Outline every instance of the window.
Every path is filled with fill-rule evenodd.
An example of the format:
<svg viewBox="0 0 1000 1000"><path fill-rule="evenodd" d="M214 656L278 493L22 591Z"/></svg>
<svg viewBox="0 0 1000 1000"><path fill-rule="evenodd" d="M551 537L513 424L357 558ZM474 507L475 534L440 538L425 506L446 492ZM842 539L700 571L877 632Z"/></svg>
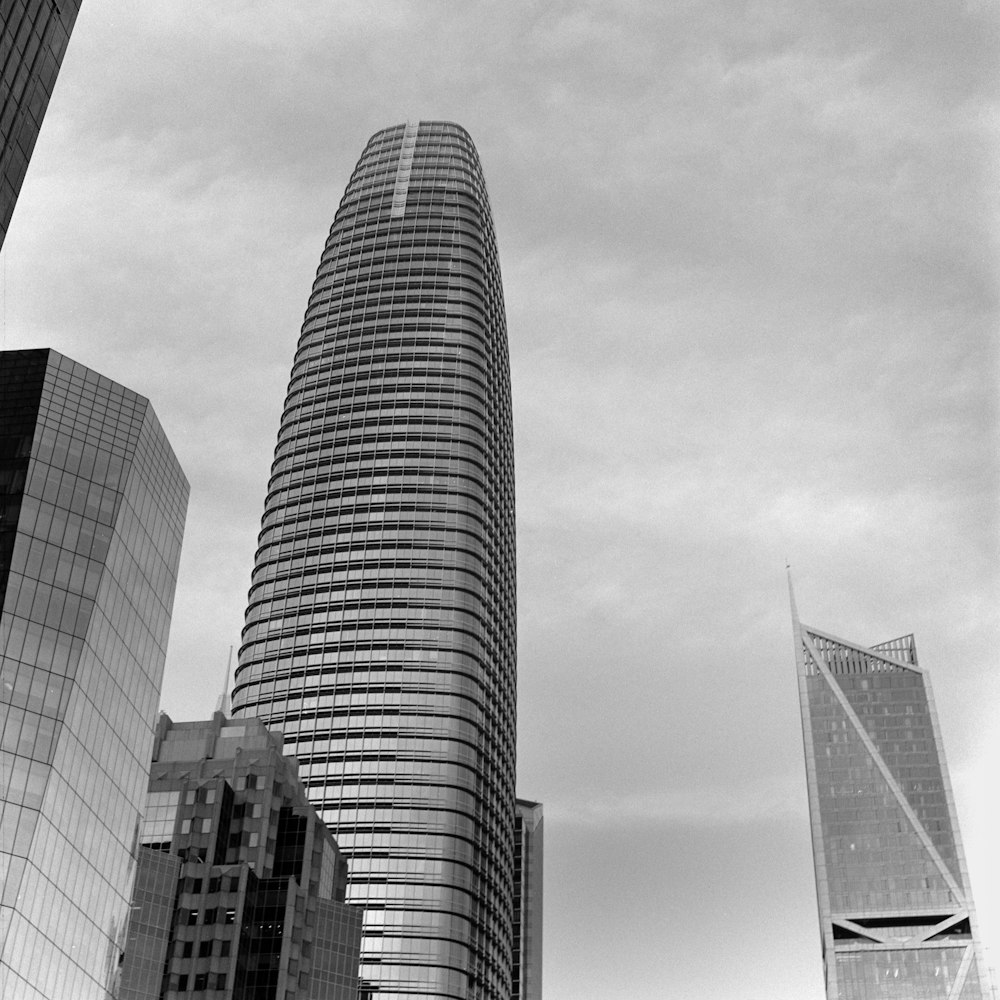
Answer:
<svg viewBox="0 0 1000 1000"><path fill-rule="evenodd" d="M214 942L211 940L201 941L199 948L199 957L209 957L212 955Z"/></svg>
<svg viewBox="0 0 1000 1000"><path fill-rule="evenodd" d="M193 951L193 941L185 941L181 943L181 957L186 958L191 958Z"/></svg>

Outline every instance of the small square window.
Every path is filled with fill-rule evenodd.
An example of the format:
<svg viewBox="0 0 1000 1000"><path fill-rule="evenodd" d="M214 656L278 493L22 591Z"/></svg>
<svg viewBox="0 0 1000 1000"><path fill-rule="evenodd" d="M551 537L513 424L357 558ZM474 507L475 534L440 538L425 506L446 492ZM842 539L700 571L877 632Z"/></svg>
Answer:
<svg viewBox="0 0 1000 1000"><path fill-rule="evenodd" d="M214 942L211 940L205 940L200 943L198 956L202 958L211 956L213 952L213 946Z"/></svg>

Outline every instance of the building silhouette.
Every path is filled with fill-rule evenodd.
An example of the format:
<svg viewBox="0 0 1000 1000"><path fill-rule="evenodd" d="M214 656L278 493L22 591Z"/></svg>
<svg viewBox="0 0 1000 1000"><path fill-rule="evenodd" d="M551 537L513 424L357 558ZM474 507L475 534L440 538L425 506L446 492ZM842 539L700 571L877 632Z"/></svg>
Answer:
<svg viewBox="0 0 1000 1000"><path fill-rule="evenodd" d="M464 129L441 121L388 127L372 136L355 168L330 230L306 311L278 436L232 699L234 716L254 715L284 731L286 750L298 757L310 799L330 826L349 860L348 900L366 909L361 975L380 997L507 998L510 992L515 739L515 608L513 448L505 315L491 212L476 149Z"/></svg>
<svg viewBox="0 0 1000 1000"><path fill-rule="evenodd" d="M138 872L118 1000L160 1000L193 992L220 1000L357 1000L362 911L343 902L348 868L330 832L306 800L295 759L283 756L281 736L254 719L228 720L218 711L210 721L174 724L165 714L160 716L153 753L146 813L140 835Z"/></svg>
<svg viewBox="0 0 1000 1000"><path fill-rule="evenodd" d="M543 809L542 804L518 798L516 802L514 867L514 945L511 1000L541 1000L542 994L543 852Z"/></svg>
<svg viewBox="0 0 1000 1000"><path fill-rule="evenodd" d="M0 886L0 994L7 1000L69 997L104 1000L115 988L134 872L133 849L143 804L189 488L148 400L50 349L0 353L0 767Z"/></svg>
<svg viewBox="0 0 1000 1000"><path fill-rule="evenodd" d="M2 247L12 215L80 6L78 0L13 0L0 5L0 133L0 247Z"/></svg>
<svg viewBox="0 0 1000 1000"><path fill-rule="evenodd" d="M799 623L793 600L793 619L827 998L839 1000L986 1000L988 975L980 951L973 903L928 674L919 664L912 634L867 648Z"/></svg>

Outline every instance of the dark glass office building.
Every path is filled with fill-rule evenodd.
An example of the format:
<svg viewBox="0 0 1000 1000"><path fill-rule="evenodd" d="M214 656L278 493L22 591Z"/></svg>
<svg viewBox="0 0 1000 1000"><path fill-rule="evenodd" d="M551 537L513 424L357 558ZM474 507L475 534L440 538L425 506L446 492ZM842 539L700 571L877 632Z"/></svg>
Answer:
<svg viewBox="0 0 1000 1000"><path fill-rule="evenodd" d="M928 675L919 664L913 635L866 647L801 624L793 613L810 810L827 997L831 1000L987 1000L988 988L978 940L974 909Z"/></svg>
<svg viewBox="0 0 1000 1000"><path fill-rule="evenodd" d="M134 849L145 791L188 492L187 484L148 400L51 350L0 353L0 795L0 981L4 1000L71 997L75 1000L103 1000L115 990L134 871Z"/></svg>
<svg viewBox="0 0 1000 1000"><path fill-rule="evenodd" d="M270 733L257 719L229 720L217 712L211 721L176 724L161 714L156 734L130 926L118 1000L159 1000L195 996L220 1000L358 1000L358 970L362 911L343 902L348 868L332 836L305 797L294 758L283 756L281 734Z"/></svg>
<svg viewBox="0 0 1000 1000"><path fill-rule="evenodd" d="M0 143L0 248L4 241L15 205L39 131L80 6L79 0L0 0Z"/></svg>
<svg viewBox="0 0 1000 1000"><path fill-rule="evenodd" d="M514 916L512 981L511 1000L542 1000L543 862L543 804L518 798L516 802L514 872Z"/></svg>
<svg viewBox="0 0 1000 1000"><path fill-rule="evenodd" d="M351 177L323 251L294 361L268 491L233 697L233 715L256 715L284 731L287 751L298 756L310 798L333 830L349 861L348 899L366 910L361 974L383 1000L431 996L459 1000L510 997L516 674L513 446L506 327L495 237L483 175L474 145L462 127L440 121L388 127L371 137Z"/></svg>

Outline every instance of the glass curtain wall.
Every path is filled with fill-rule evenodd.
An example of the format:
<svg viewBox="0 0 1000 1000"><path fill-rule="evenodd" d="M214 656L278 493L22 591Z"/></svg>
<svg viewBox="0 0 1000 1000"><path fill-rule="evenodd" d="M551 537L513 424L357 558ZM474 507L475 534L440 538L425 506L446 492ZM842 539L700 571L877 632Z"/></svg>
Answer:
<svg viewBox="0 0 1000 1000"><path fill-rule="evenodd" d="M0 90L0 247L4 241L14 209L80 6L79 0L8 0L0 0L0 72L2 79Z"/></svg>
<svg viewBox="0 0 1000 1000"><path fill-rule="evenodd" d="M867 648L796 623L799 680L827 996L832 1000L986 1000L986 971L981 962L974 910L928 676L918 663L912 635Z"/></svg>
<svg viewBox="0 0 1000 1000"><path fill-rule="evenodd" d="M5 1000L37 1000L54 997L102 1000L115 992L134 872L134 854L145 791L189 486L147 400L51 350L0 354L0 548L3 606L0 621L0 887L0 990Z"/></svg>
<svg viewBox="0 0 1000 1000"><path fill-rule="evenodd" d="M514 476L506 328L494 230L479 157L466 131L451 123L423 122L380 130L367 144L340 204L322 255L295 357L268 491L233 697L233 715L254 715L285 731L286 751L298 756L311 800L329 824L350 862L348 900L366 909L361 976L382 1000L429 996L461 1000L510 996L515 718Z"/></svg>

